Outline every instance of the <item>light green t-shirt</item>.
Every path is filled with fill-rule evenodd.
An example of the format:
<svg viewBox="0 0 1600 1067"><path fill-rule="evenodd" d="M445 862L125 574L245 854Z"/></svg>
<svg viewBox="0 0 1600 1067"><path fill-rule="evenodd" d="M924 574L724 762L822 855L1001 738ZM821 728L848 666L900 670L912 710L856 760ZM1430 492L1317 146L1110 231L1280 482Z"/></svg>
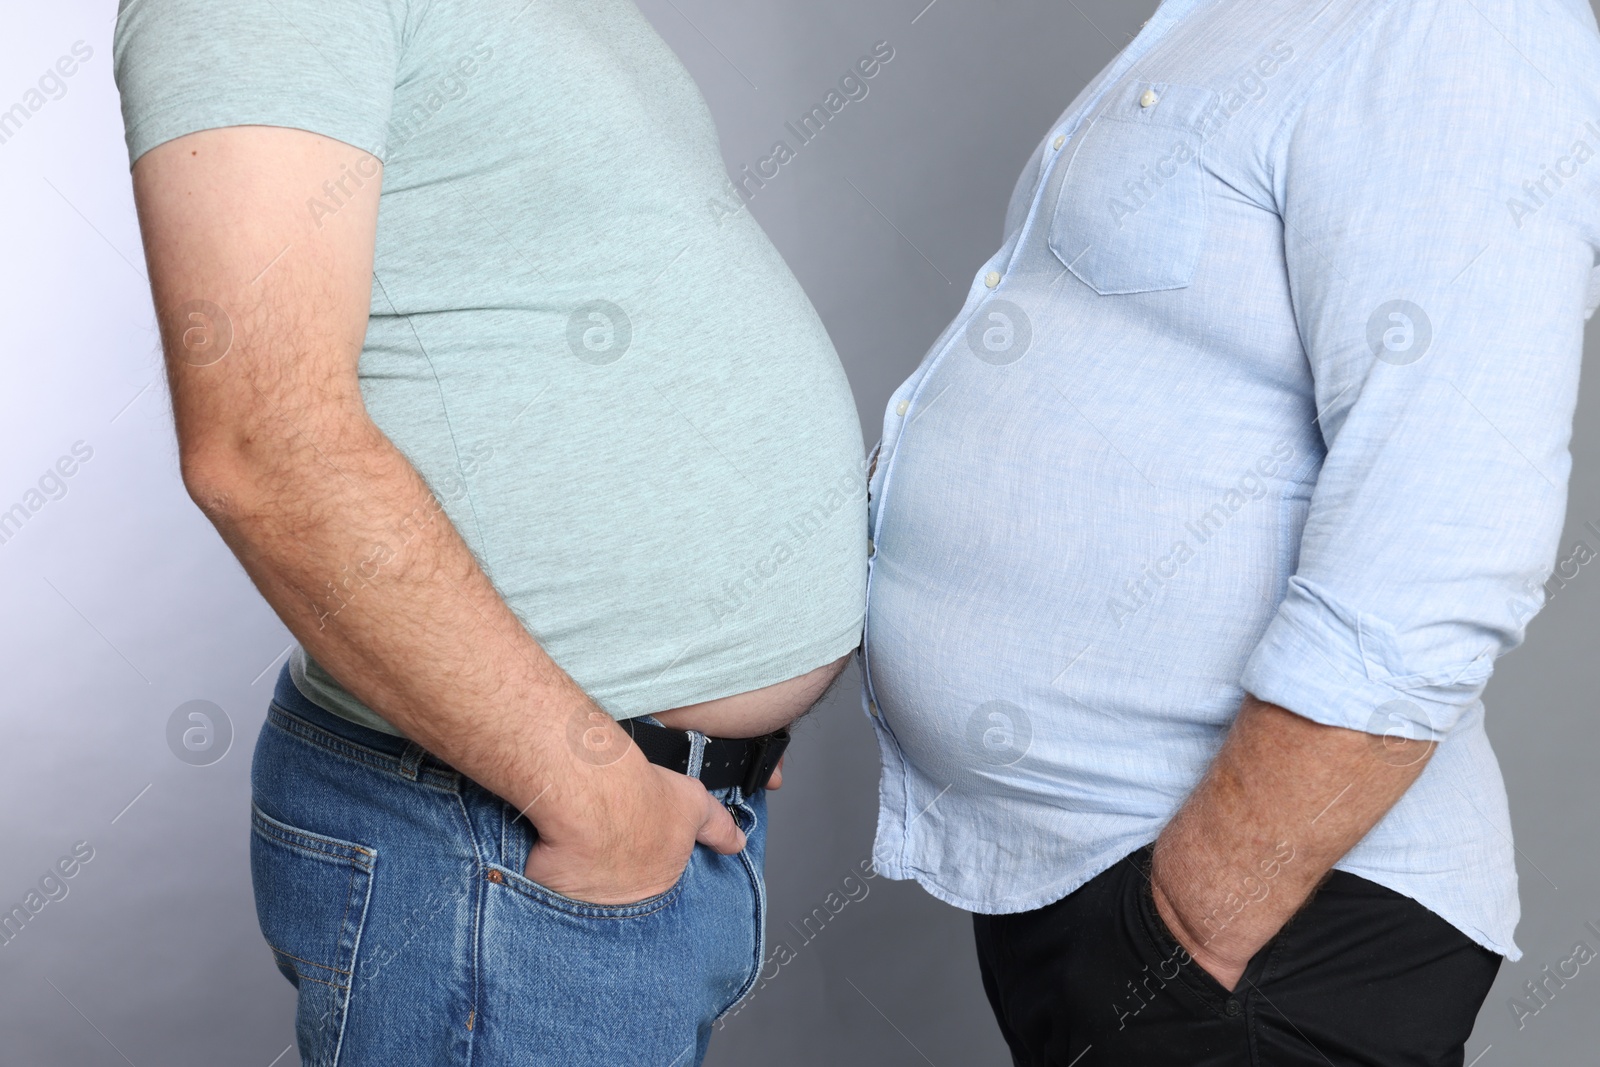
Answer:
<svg viewBox="0 0 1600 1067"><path fill-rule="evenodd" d="M764 687L832 661L856 646L862 622L867 548L862 437L847 381L825 330L797 282L747 211L735 211L712 119L689 75L629 0L125 0L113 50L131 158L184 133L238 124L295 127L339 139L384 161L370 320L359 371L370 415L421 473L503 597L545 649L613 716L629 717ZM401 525L336 579L320 607L331 626L342 611L361 611L361 590L415 532ZM296 684L317 704L375 728L396 732L299 648L290 662ZM326 218L377 168L370 160L303 192L312 218Z"/></svg>

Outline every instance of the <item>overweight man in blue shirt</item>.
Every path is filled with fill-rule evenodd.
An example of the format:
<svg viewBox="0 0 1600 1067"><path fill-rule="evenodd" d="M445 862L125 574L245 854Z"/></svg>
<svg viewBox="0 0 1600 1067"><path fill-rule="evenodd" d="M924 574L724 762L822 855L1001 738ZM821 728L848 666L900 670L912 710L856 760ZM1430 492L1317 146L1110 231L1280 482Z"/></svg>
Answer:
<svg viewBox="0 0 1600 1067"><path fill-rule="evenodd" d="M1559 550L1584 324L1600 297L1600 35L1584 0L1327 0L1170 0L1046 133L1015 188L1002 247L978 272L962 312L890 401L872 491L866 694L885 762L875 865L973 913L985 988L1018 1065L1456 1065L1502 958L1514 958L1518 900L1507 801L1479 699L1497 657L1519 644Z"/></svg>

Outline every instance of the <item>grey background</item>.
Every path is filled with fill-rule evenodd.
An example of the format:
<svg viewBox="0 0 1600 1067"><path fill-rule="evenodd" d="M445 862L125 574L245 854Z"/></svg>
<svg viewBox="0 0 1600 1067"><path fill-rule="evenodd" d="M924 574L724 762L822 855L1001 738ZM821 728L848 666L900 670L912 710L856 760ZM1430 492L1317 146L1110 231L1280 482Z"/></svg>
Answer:
<svg viewBox="0 0 1600 1067"><path fill-rule="evenodd" d="M180 486L110 74L111 4L12 7L0 38L0 109L8 107L79 38L95 56L0 152L5 251L0 260L0 332L7 384L0 396L0 510L16 501L74 441L88 441L95 457L0 552L0 910L10 909L76 841L90 841L96 855L0 955L0 1065L291 1067L292 997L256 932L246 861L248 754L289 638ZM884 401L959 306L967 277L997 247L1006 198L1038 135L1153 11L1154 1L922 0L643 0L641 5L696 75L718 119L731 169L754 162L878 40L892 42L897 56L832 125L756 197L752 207L815 301L849 369L869 441L877 436ZM907 885L879 879L808 942L792 930L871 852L876 754L849 675L805 726L772 809L770 924L798 953L716 1039L710 1063L1003 1065L1007 1059L982 997L966 917ZM1581 940L1600 948L1584 922L1600 922L1600 862L1596 856L1600 579L1589 566L1541 614L1525 647L1502 662L1487 697L1490 727L1511 791L1523 886L1522 962L1504 968L1467 1052L1478 1065L1592 1063L1600 1013L1600 974L1588 967L1518 1033L1506 998ZM1563 555L1579 540L1600 551L1600 445L1600 403L1591 382L1577 417L1573 494ZM181 763L166 747L167 717L192 699L214 700L233 720L234 747L210 767Z"/></svg>

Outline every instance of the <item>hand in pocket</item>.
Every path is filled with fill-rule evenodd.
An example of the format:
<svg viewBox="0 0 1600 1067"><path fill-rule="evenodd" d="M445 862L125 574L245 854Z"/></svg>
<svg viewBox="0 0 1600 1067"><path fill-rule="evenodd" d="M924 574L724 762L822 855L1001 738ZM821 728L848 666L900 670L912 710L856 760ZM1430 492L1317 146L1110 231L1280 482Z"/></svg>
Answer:
<svg viewBox="0 0 1600 1067"><path fill-rule="evenodd" d="M724 855L742 851L746 838L727 809L712 796L699 781L648 763L636 749L614 764L581 771L590 778L561 811L533 820L538 833L523 870L528 879L558 894L582 902L606 906L635 904L666 892L680 880L697 843Z"/></svg>

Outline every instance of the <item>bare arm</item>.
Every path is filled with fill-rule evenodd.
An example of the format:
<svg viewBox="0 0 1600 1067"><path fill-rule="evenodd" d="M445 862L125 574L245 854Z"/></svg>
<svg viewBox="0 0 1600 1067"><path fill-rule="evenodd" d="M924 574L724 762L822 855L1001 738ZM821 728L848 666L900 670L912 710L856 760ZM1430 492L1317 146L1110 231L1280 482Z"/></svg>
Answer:
<svg viewBox="0 0 1600 1067"><path fill-rule="evenodd" d="M728 814L696 781L650 766L605 713L551 660L506 606L418 473L366 415L356 370L367 326L380 175L376 161L346 144L300 131L269 127L237 127L192 134L150 150L134 167L135 191L165 347L185 486L295 637L355 695L428 750L528 814L540 834L527 874L559 892L600 903L629 902L663 890L675 881L697 839L728 853L743 847L743 836ZM351 197L336 214L315 221L304 205L347 167L372 177L340 186Z"/></svg>
<svg viewBox="0 0 1600 1067"><path fill-rule="evenodd" d="M1435 747L1432 743L1363 733L1320 724L1249 696L1227 740L1203 780L1157 841L1152 871L1153 895L1163 920L1190 955L1225 987L1235 988L1247 964L1307 900L1333 866L1368 833L1420 775Z"/></svg>

